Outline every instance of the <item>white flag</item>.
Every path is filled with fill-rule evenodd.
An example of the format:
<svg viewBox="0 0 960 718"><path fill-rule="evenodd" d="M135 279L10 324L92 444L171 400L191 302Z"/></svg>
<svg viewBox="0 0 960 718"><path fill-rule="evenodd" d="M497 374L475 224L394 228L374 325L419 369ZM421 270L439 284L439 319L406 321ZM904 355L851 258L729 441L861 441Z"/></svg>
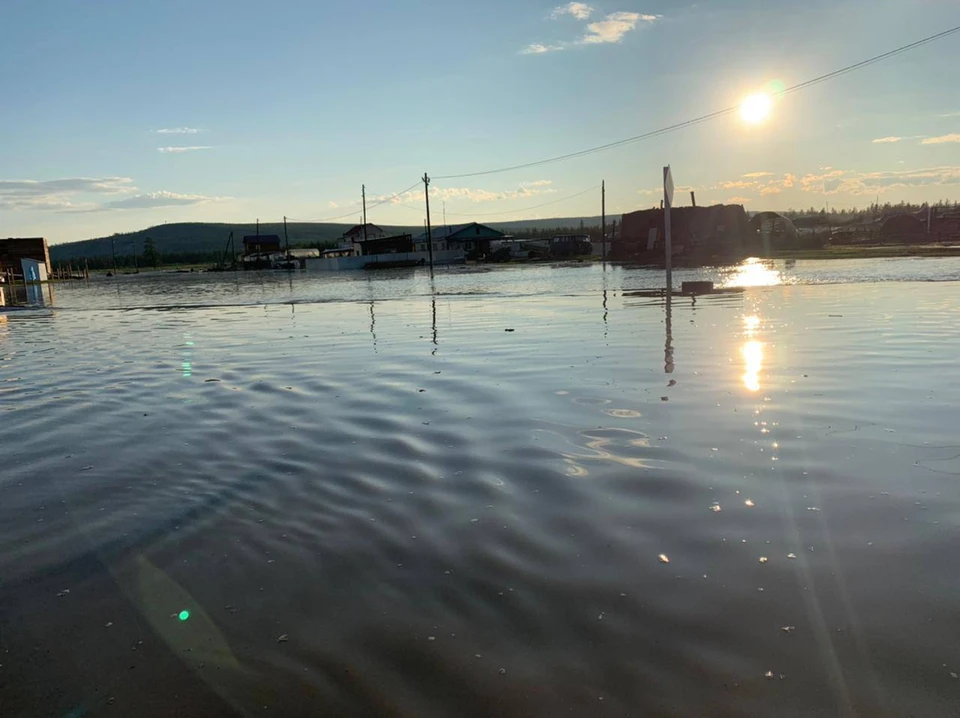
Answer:
<svg viewBox="0 0 960 718"><path fill-rule="evenodd" d="M672 206L674 194L674 184L670 166L663 167L664 175L664 184L665 206Z"/></svg>

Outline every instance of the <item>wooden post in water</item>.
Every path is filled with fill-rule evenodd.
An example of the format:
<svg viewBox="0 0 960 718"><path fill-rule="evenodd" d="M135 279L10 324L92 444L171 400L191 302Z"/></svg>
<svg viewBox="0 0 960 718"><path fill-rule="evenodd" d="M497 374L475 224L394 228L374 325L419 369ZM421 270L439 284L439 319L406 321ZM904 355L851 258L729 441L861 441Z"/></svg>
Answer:
<svg viewBox="0 0 960 718"><path fill-rule="evenodd" d="M427 230L426 228L430 268L432 273L434 265L432 236L430 218L429 195L429 185L430 179L427 173L425 171L423 179L425 190L426 220Z"/></svg>
<svg viewBox="0 0 960 718"><path fill-rule="evenodd" d="M602 233L602 261L606 263L607 249L606 222L605 213L605 180L603 180L601 186L601 209L602 217L601 221L602 223L601 227Z"/></svg>

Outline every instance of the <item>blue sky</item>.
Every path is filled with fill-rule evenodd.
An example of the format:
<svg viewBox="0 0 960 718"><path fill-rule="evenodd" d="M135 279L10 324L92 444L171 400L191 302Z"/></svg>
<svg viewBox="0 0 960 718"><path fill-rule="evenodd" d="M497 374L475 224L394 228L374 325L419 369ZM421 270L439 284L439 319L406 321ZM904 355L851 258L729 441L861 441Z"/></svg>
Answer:
<svg viewBox="0 0 960 718"><path fill-rule="evenodd" d="M563 4L525 0L369 2L342 0L137 0L2 0L0 18L0 236L43 235L54 243L136 229L164 222L358 218L360 185L366 183L370 204L411 187L424 172L441 177L527 162L610 142L729 106L776 80L790 86L960 23L958 0L608 0ZM751 126L735 114L679 132L569 161L486 176L433 181L430 194L435 218L446 208L449 222L599 214L599 190L584 192L606 180L609 213L656 205L661 166L671 163L678 188L696 188L698 203L739 201L750 210L865 205L880 200L960 200L960 37L956 35L777 101L768 121ZM385 224L422 224L422 187L370 209L369 220Z"/></svg>

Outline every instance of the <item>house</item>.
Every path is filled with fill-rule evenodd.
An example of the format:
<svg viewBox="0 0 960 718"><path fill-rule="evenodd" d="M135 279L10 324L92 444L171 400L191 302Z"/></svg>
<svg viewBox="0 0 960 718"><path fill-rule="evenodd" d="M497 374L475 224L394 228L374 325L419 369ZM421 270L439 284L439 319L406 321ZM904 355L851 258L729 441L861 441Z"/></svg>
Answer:
<svg viewBox="0 0 960 718"><path fill-rule="evenodd" d="M507 235L490 227L473 222L467 224L439 227L431 231L434 252L450 249L462 250L470 258L486 257L491 254L491 241L505 239ZM426 232L415 239L415 251L428 251Z"/></svg>
<svg viewBox="0 0 960 718"><path fill-rule="evenodd" d="M706 207L690 206L672 208L671 215L672 255L681 255L695 263L710 260L747 256L762 249L760 238L756 233L751 233L743 205L715 205ZM618 260L640 260L658 263L663 261L664 213L662 209L655 208L623 214L619 236L611 242L610 256Z"/></svg>
<svg viewBox="0 0 960 718"><path fill-rule="evenodd" d="M550 238L550 254L554 257L561 258L591 255L593 250L589 235L558 235Z"/></svg>
<svg viewBox="0 0 960 718"><path fill-rule="evenodd" d="M281 243L279 235L258 235L243 236L244 255L261 254L267 254L281 251Z"/></svg>
<svg viewBox="0 0 960 718"><path fill-rule="evenodd" d="M353 245L359 248L359 255L364 256L385 254L408 253L413 251L413 239L411 234L404 234L402 235L389 236L384 236L362 240L354 240Z"/></svg>
<svg viewBox="0 0 960 718"><path fill-rule="evenodd" d="M352 227L343 234L343 244L351 244L361 240L367 240L384 238L388 235L383 229L371 223L356 225Z"/></svg>
<svg viewBox="0 0 960 718"><path fill-rule="evenodd" d="M33 260L41 266L44 277L51 276L51 266L48 246L45 238L9 238L0 240L0 277L10 273L16 276L26 276L23 260ZM33 265L29 265L39 277L41 271Z"/></svg>

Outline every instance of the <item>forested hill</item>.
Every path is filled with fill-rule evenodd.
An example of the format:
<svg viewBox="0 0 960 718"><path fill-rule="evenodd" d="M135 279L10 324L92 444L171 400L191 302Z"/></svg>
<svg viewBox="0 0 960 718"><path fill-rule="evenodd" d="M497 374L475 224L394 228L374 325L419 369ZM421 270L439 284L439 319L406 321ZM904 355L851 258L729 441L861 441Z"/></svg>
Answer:
<svg viewBox="0 0 960 718"><path fill-rule="evenodd" d="M242 251L242 237L257 233L256 224L196 223L169 223L129 233L53 245L49 248L53 262L112 257L114 252L118 258L143 255L145 242L149 238L161 256L167 258L177 256L183 261L203 261L224 251L229 235L233 232L237 251ZM331 223L287 223L287 233L291 247L320 247L335 246L343 234L353 224ZM560 218L486 223L490 226L509 233L528 233L579 228L581 221L585 227L599 226L601 219L597 217ZM378 225L389 233L418 235L423 232L423 226L402 226ZM260 223L259 234L275 234L283 238L284 228L282 223ZM608 221L620 218L610 215Z"/></svg>

